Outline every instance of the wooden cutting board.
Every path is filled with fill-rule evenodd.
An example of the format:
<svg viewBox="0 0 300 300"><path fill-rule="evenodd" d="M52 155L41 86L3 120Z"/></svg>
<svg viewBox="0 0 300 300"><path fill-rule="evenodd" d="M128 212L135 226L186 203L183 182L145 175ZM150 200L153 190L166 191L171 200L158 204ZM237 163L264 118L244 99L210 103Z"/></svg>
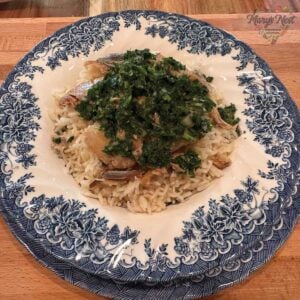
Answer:
<svg viewBox="0 0 300 300"><path fill-rule="evenodd" d="M0 219L0 300L30 300L70 299L74 300L93 299L106 299L91 294L72 285L62 280L50 271L39 264L16 240L10 232L2 219ZM284 83L292 97L300 108L300 13L294 13L294 22L279 38L275 44L270 43L253 23L249 23L249 18L246 14L224 15L197 15L191 17L206 21L231 33L251 46L260 56L266 60L280 79ZM240 284L220 292L216 295L208 297L207 299L229 300L288 299L295 300L300 299L300 224L298 224L286 243L278 252L274 258L261 269ZM0 19L0 83L23 55L41 40L62 27L79 19L77 18L41 18L37 19Z"/></svg>

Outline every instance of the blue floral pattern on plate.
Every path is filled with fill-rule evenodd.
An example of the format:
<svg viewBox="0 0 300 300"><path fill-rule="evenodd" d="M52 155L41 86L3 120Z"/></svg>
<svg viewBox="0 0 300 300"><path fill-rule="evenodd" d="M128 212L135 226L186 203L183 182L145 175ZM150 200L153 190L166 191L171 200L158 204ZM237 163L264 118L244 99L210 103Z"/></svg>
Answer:
<svg viewBox="0 0 300 300"><path fill-rule="evenodd" d="M247 46L230 35L205 23L177 15L150 11L129 11L125 12L106 14L80 21L61 30L41 43L25 56L8 77L0 91L0 140L1 144L0 159L0 184L1 200L6 209L15 216L20 227L26 228L26 234L32 238L38 238L44 249L59 258L67 260L85 271L127 281L168 281L187 276L201 274L217 266L226 264L230 257L242 255L243 251L257 240L259 233L267 234L268 228L274 226L274 220L280 213L283 203L288 200L296 183L296 172L299 167L299 118L297 110L285 89L266 64ZM132 27L150 37L159 37L177 45L178 51L185 50L195 55L203 52L208 56L219 54L223 56L232 54L232 50L240 52L231 57L239 63L237 67L239 84L244 88L244 93L248 95L246 102L247 108L244 112L248 129L254 136L254 140L261 144L270 158L268 165L269 173L259 170L258 174L263 179L276 180L278 186L272 190L274 197L266 200L260 192L258 179L246 177L232 195L225 195L220 199L210 199L208 212L201 207L194 212L189 220L184 221L181 236L174 237L174 250L178 255L174 260L168 257L169 245L163 244L155 251L151 245L151 236L143 241L139 240L139 231L129 227L121 228L116 223L109 227L106 217L99 217L96 210L84 210L84 204L76 200L66 200L62 196L52 197L40 195L27 202L22 201L24 196L34 191L34 187L26 183L33 175L28 172L18 179L13 178L12 157L14 157L15 163L24 169L28 169L36 164L36 155L32 154L41 116L31 85L20 78L25 77L33 80L36 73L43 73L46 69L35 65L35 61L43 57L47 57L45 68L55 69L61 67L63 61L98 50L120 29L121 23L126 27ZM121 245L128 247L137 243L143 243L148 260L144 263L132 256L130 263L115 256L115 250ZM253 64L255 71L261 75L261 81L242 72L249 64ZM144 29L141 24L141 18L151 21ZM272 159L282 158L285 163L278 163ZM259 195L261 201L259 206L257 200ZM114 257L118 260L116 267Z"/></svg>
<svg viewBox="0 0 300 300"><path fill-rule="evenodd" d="M266 260L270 259L282 242L283 237L276 233L284 228L284 238L287 238L292 229L295 224L295 219L291 215L298 211L300 213L300 205L298 191L294 190L293 200L286 204L282 210L282 215L278 220L274 229L271 233L255 243L250 247L237 259L232 260L222 267L217 267L210 270L202 275L179 282L152 286L144 286L139 283L126 284L92 275L86 276L86 273L54 257L46 251L37 243L33 240L30 240L27 235L10 216L10 214L2 210L7 223L12 231L18 239L31 253L35 258L45 266L53 271L59 276L70 283L88 290L96 294L103 295L116 299L128 300L133 299L190 299L202 297L209 295L241 281L252 272L263 265Z"/></svg>

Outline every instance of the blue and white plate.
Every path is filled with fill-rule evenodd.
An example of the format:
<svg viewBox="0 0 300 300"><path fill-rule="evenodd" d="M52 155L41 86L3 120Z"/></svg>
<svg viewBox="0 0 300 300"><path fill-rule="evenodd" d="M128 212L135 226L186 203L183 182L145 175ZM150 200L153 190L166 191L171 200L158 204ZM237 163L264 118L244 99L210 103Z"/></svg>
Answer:
<svg viewBox="0 0 300 300"><path fill-rule="evenodd" d="M57 32L39 44L21 60L9 75L0 90L0 194L5 208L16 221L19 229L25 229L27 239L36 243L52 256L68 263L85 272L124 281L163 282L204 274L219 266L224 266L262 238L268 237L281 215L282 209L288 202L296 184L300 161L299 148L299 117L297 109L286 90L264 61L260 58L246 45L227 33L206 23L178 15L152 11L125 11L127 12L105 14L79 21ZM85 61L118 52L146 48L160 52L166 56L172 56L192 69L200 69L204 74L214 77L213 85L227 103L234 103L237 107L243 133L237 142L232 158L233 164L225 170L223 177L212 182L210 186L184 203L170 206L163 212L150 215L132 213L122 208L103 207L96 201L82 195L79 188L70 175L61 171L65 165L55 154L50 147L53 124L48 116L54 90L74 85ZM295 209L290 215L289 222L293 223L298 215Z"/></svg>
<svg viewBox="0 0 300 300"><path fill-rule="evenodd" d="M82 271L67 263L56 258L43 249L36 241L29 239L25 231L21 229L15 220L11 218L10 213L2 209L6 222L16 237L31 253L38 261L65 280L77 286L99 295L103 295L115 299L126 300L149 299L184 300L202 297L209 295L241 281L255 270L262 266L270 258L289 235L293 228L296 222L294 214L300 211L299 191L295 189L292 199L282 206L282 210L281 215L270 231L268 235L261 236L261 239L245 250L238 259L232 259L223 266L214 268L201 275L174 283L163 283L155 286L138 284L134 283L126 284L108 279L104 279L96 275L88 275Z"/></svg>

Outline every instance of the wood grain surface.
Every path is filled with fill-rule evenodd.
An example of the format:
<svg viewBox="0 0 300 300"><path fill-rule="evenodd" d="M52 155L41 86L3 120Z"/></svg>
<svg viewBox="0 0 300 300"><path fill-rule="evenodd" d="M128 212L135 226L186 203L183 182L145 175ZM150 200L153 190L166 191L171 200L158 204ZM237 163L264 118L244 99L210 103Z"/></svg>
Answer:
<svg viewBox="0 0 300 300"><path fill-rule="evenodd" d="M0 3L0 18L25 17L84 16L93 15L110 11L116 11L132 9L149 9L160 10L184 14L233 13L245 13L257 11L273 10L271 11L287 9L295 12L300 10L300 0L75 0L13 0L7 3Z"/></svg>
<svg viewBox="0 0 300 300"><path fill-rule="evenodd" d="M90 10L90 15L102 12L113 11L117 11L131 9L146 9L150 10L152 9L185 14L196 14L219 13L243 13L252 12L256 10L262 10L267 9L263 0L213 0L162 0L111 0L89 0ZM292 7L290 0L284 0L284 6Z"/></svg>
<svg viewBox="0 0 300 300"><path fill-rule="evenodd" d="M73 286L57 277L50 271L41 266L15 239L10 232L2 219L0 219L0 300L39 300L70 299L74 300L95 299L105 299ZM253 47L256 52L266 60L287 88L292 97L300 108L300 14L294 14L297 20L284 35L280 37L276 44L272 45L267 40L260 36L258 30L252 25L247 23L247 15L243 14L227 15L218 15L195 15L194 18L204 20L233 34ZM289 239L272 260L242 283L224 290L206 299L231 300L261 300L265 299L278 300L284 299L295 300L300 299L300 224L298 224ZM0 19L0 81L3 80L20 58L38 42L56 30L78 19L76 18L41 18L39 19Z"/></svg>
<svg viewBox="0 0 300 300"><path fill-rule="evenodd" d="M89 0L26 0L14 0L7 3L0 3L0 18L17 18L28 17L51 17L74 16L89 16Z"/></svg>

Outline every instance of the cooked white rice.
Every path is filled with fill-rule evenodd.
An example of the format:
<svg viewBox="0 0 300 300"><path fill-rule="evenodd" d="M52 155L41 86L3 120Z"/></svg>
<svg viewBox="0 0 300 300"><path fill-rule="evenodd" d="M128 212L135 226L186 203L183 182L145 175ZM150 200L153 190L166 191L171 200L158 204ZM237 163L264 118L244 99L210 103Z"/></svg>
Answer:
<svg viewBox="0 0 300 300"><path fill-rule="evenodd" d="M54 108L50 115L54 123L54 133L61 131L61 137L63 141L67 141L70 137L74 137L71 143L63 142L59 144L52 143L53 147L56 152L64 161L67 169L81 188L84 195L90 197L97 199L104 205L125 207L133 212L146 213L158 212L166 209L167 205L186 201L190 196L207 188L212 180L222 176L223 171L219 169L213 164L213 160L216 155L227 160L233 149L234 141L237 137L235 130L229 130L216 127L203 138L193 145L193 149L200 154L202 163L195 173L195 177L191 177L183 173L172 172L170 174L161 169L156 170L157 174L151 178L147 185L142 184L142 177L136 177L129 181L118 181L106 180L101 176L104 170L104 166L94 153L90 151L85 142L84 134L92 125L99 129L99 124L93 124L82 119L79 114L74 108L67 106L61 107L58 103L61 97L67 93L65 91L54 94ZM220 98L210 86L210 95L215 102L220 102ZM86 73L84 70L80 76L86 78ZM87 81L83 78L79 81Z"/></svg>

